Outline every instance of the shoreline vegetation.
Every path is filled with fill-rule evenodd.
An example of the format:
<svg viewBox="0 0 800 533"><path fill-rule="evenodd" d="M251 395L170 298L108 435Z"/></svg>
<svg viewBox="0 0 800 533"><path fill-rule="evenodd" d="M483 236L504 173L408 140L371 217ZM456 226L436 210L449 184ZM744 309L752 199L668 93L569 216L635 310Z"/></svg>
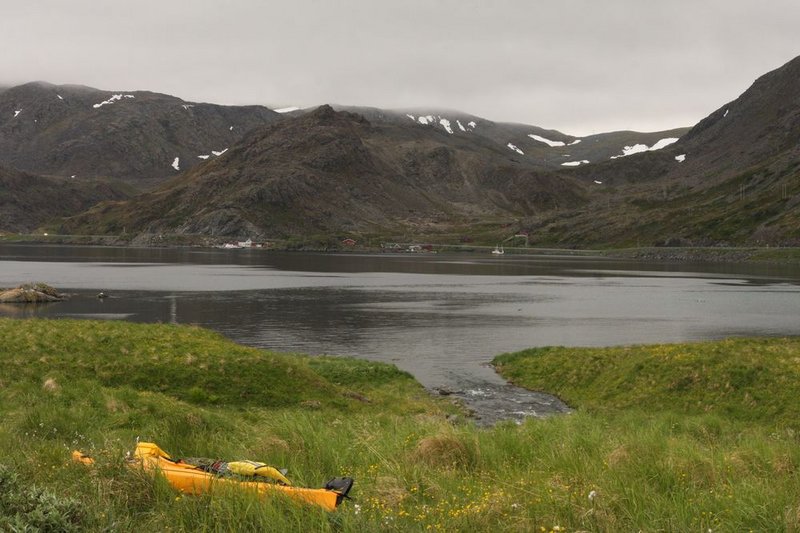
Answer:
<svg viewBox="0 0 800 533"><path fill-rule="evenodd" d="M348 531L800 531L800 445L798 338L734 339L702 343L596 348L539 348L499 356L493 361L500 373L517 384L559 395L577 410L572 414L478 429L451 401L428 394L411 376L390 365L340 357L312 357L247 348L199 327L72 320L0 319L0 406L0 446L7 452L0 462L0 529L67 531L216 530ZM312 487L337 474L356 478L351 500L332 513L278 499L256 500L247 493L222 493L193 497L176 494L162 481L126 468L124 457L138 439L155 441L176 455L252 459L287 468L295 484ZM96 458L94 469L69 461L72 449L80 449Z"/></svg>
<svg viewBox="0 0 800 533"><path fill-rule="evenodd" d="M754 262L777 263L794 263L800 260L800 247L741 246L737 245L703 246L664 246L606 247L587 249L567 247L535 246L517 246L503 244L504 252L510 255L563 255L651 261L714 263L720 262L741 263ZM264 247L252 248L262 251L288 251L322 253L417 253L444 252L489 253L498 246L489 242L453 244L454 240L443 240L437 237L413 239L392 237L383 239L376 236L356 239L351 239L355 244L348 243L349 236L339 237L323 237L304 239L276 239L265 241ZM0 244L37 244L153 248L222 248L230 240L196 235L157 235L135 239L131 236L111 235L77 235L0 233ZM389 241L398 248L387 249L385 245ZM234 254L238 250L228 250Z"/></svg>

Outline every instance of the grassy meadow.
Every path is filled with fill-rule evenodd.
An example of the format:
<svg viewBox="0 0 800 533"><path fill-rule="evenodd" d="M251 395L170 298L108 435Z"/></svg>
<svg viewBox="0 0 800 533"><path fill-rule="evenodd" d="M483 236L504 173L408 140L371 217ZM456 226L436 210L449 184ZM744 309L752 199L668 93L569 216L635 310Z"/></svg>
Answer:
<svg viewBox="0 0 800 533"><path fill-rule="evenodd" d="M500 371L516 383L559 395L577 409L573 414L479 429L463 417L449 400L431 397L411 377L392 366L353 359L280 354L241 346L197 327L65 320L0 320L0 450L0 531L571 531L800 531L800 454L796 398L800 392L800 339L744 339L695 344L593 349L548 348L503 355L494 360ZM257 500L247 493L228 492L196 497L176 494L163 482L126 467L123 459L138 439L155 442L174 456L252 459L287 468L295 485L319 486L335 475L354 476L353 498L332 513L278 499ZM88 467L69 461L73 448L95 456L96 466Z"/></svg>

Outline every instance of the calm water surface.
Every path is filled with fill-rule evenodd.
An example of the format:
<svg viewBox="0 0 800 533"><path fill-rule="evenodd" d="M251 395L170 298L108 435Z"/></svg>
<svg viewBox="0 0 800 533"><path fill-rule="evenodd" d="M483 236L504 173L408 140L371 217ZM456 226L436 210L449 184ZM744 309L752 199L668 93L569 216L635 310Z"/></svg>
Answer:
<svg viewBox="0 0 800 533"><path fill-rule="evenodd" d="M247 250L145 249L0 245L0 287L41 280L75 296L62 303L34 306L0 305L0 316L66 317L199 324L244 344L282 351L353 356L397 364L429 388L455 391L486 419L544 414L566 408L556 399L507 386L486 364L499 353L546 345L591 346L712 339L741 335L800 335L800 266L791 265L668 264L563 256L418 255L297 254ZM112 296L102 301L95 296L101 290Z"/></svg>

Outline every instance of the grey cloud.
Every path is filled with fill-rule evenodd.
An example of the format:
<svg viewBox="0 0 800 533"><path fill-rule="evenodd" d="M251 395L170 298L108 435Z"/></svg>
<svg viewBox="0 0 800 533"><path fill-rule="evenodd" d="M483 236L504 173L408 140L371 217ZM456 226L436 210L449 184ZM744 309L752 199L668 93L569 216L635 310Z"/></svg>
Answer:
<svg viewBox="0 0 800 533"><path fill-rule="evenodd" d="M327 102L393 107L454 107L495 120L526 122L578 134L622 128L648 130L690 125L742 92L756 77L798 55L796 28L800 26L800 4L793 0L758 2L748 0L647 2L636 0L537 2L526 0L427 0L387 1L367 0L221 1L171 2L148 0L114 6L89 0L14 2L0 17L0 82L11 83L42 79L58 83L80 83L110 89L147 89L171 93L187 99L219 102L309 106Z"/></svg>

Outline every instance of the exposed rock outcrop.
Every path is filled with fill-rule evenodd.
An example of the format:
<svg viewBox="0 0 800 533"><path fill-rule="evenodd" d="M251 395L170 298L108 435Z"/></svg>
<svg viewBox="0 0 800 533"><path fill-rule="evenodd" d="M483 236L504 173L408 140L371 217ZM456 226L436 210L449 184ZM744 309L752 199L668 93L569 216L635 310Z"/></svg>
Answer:
<svg viewBox="0 0 800 533"><path fill-rule="evenodd" d="M51 286L41 283L34 284L25 284L15 288L0 291L0 303L34 303L55 302L64 300L66 296L60 293Z"/></svg>

